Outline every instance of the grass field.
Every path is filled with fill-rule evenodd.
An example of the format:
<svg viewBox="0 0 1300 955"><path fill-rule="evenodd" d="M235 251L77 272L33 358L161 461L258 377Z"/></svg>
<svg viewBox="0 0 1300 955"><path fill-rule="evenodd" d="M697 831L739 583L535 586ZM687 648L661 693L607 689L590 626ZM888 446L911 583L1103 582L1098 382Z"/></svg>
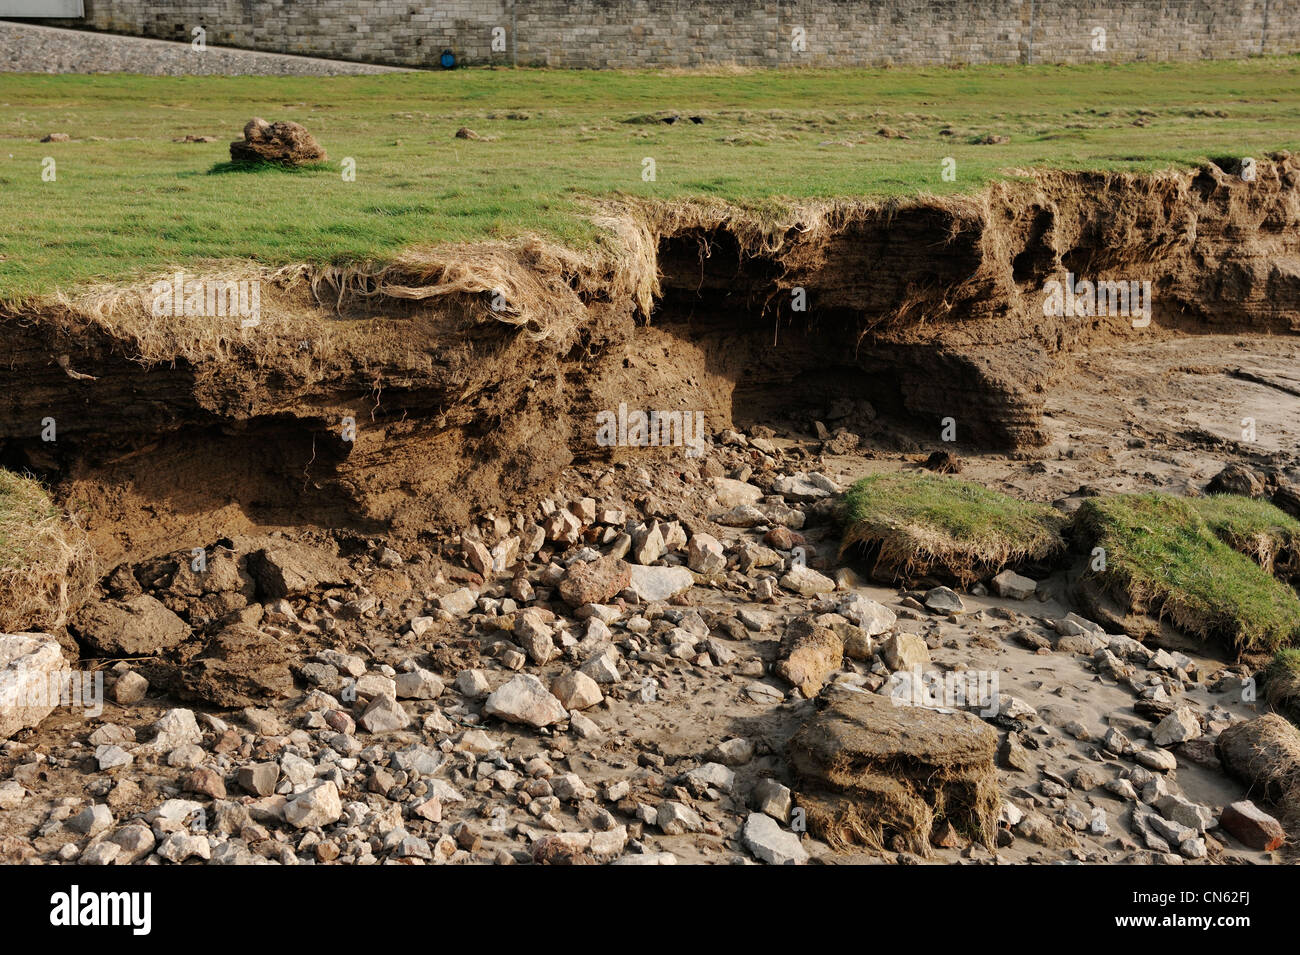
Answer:
<svg viewBox="0 0 1300 955"><path fill-rule="evenodd" d="M256 78L0 75L0 300L35 295L87 281L126 279L174 265L238 257L268 263L383 258L404 247L537 233L579 247L598 239L585 199L604 196L716 197L763 210L784 199L968 192L1024 166L1145 170L1300 146L1300 57L1229 62L1071 67L999 67L704 74L468 70L338 78ZM330 165L314 171L226 172L227 144L253 116L302 121L330 152ZM348 156L356 161L356 182L344 182L338 163ZM944 156L957 160L955 183L940 178ZM674 125L640 119L667 111L683 115ZM173 143L187 134L216 136L215 144ZM453 139L462 124L493 141ZM48 132L68 132L73 142L40 144ZM656 181L642 180L644 158L655 159ZM55 159L55 181L41 178L44 158ZM988 134L1011 137L1004 145L977 145ZM909 138L881 136L883 127Z"/></svg>

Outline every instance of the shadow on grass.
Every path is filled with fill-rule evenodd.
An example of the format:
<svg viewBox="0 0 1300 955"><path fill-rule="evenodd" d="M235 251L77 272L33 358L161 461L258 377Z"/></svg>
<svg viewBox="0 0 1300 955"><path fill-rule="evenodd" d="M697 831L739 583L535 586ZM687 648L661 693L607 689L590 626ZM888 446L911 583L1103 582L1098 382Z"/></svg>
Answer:
<svg viewBox="0 0 1300 955"><path fill-rule="evenodd" d="M294 175L313 174L336 171L328 162L317 163L300 166L293 166L272 162L232 161L218 162L207 170L207 175L220 175L233 173L256 174L285 174Z"/></svg>

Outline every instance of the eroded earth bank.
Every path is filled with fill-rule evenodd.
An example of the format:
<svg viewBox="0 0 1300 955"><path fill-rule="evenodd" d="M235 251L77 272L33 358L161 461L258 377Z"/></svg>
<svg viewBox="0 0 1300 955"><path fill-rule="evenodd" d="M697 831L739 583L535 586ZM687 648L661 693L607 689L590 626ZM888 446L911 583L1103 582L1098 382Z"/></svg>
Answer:
<svg viewBox="0 0 1300 955"><path fill-rule="evenodd" d="M8 353L0 368L0 465L40 475L88 534L96 569L44 627L63 649L44 665L103 675L103 712L62 705L0 747L0 857L7 861L531 862L1281 861L1288 806L1222 738L1265 712L1249 682L1263 660L1157 621L1136 639L1096 622L1079 600L1079 554L1049 566L996 567L976 581L872 578L869 553L840 550L842 492L863 475L960 465L961 477L1069 513L1091 496L1150 489L1196 496L1229 464L1238 489L1285 505L1300 474L1300 161L1279 154L1244 182L1228 161L1186 174L1034 174L971 199L799 208L775 226L740 210L704 206L603 208L615 240L584 256L535 244L416 254L383 269L302 269L225 275L262 281L259 323L154 314L148 284L13 308L2 316ZM1062 276L1151 284L1149 324L1137 315L1043 314L1046 284ZM611 446L597 423L620 408L699 415L704 439L694 446ZM896 672L997 675L997 695L983 706L896 706Z"/></svg>

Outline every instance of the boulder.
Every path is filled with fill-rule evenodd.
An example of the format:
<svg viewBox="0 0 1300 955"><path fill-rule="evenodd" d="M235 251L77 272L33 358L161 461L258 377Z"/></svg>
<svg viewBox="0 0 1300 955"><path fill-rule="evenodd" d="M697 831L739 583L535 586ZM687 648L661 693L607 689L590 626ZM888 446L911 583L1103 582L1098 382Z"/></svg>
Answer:
<svg viewBox="0 0 1300 955"><path fill-rule="evenodd" d="M1162 720L1155 728L1152 735L1152 740L1156 745L1167 747L1197 738L1202 735L1202 729L1195 712L1188 707L1180 706Z"/></svg>
<svg viewBox="0 0 1300 955"><path fill-rule="evenodd" d="M1034 595L1037 588L1037 582L1007 569L993 577L991 582L994 592L1001 597L1018 600L1024 600Z"/></svg>
<svg viewBox="0 0 1300 955"><path fill-rule="evenodd" d="M183 620L152 596L141 594L123 600L108 600L88 603L80 609L71 621L71 626L96 653L107 656L148 656L178 646L191 636L191 629Z"/></svg>
<svg viewBox="0 0 1300 955"><path fill-rule="evenodd" d="M368 733L383 733L404 730L412 723L412 718L394 698L387 696L378 696L370 702L357 724Z"/></svg>
<svg viewBox="0 0 1300 955"><path fill-rule="evenodd" d="M596 681L585 673L578 671L569 671L556 679L551 688L551 692L564 708L571 710L583 710L600 703L604 696Z"/></svg>
<svg viewBox="0 0 1300 955"><path fill-rule="evenodd" d="M779 865L800 865L807 861L808 855L800 843L799 837L791 831L783 830L771 816L760 812L755 812L748 816L742 830L742 838L747 848L762 862Z"/></svg>
<svg viewBox="0 0 1300 955"><path fill-rule="evenodd" d="M836 588L835 581L805 565L794 565L778 580L781 587L804 596L811 596L833 592Z"/></svg>
<svg viewBox="0 0 1300 955"><path fill-rule="evenodd" d="M297 828L321 827L329 825L339 820L342 815L342 806L338 787L333 781L327 780L308 789L288 802L285 807L285 818L287 822Z"/></svg>
<svg viewBox="0 0 1300 955"><path fill-rule="evenodd" d="M710 575L719 573L726 569L726 558L723 546L717 539L707 533L698 533L690 538L687 551L688 567L697 573Z"/></svg>
<svg viewBox="0 0 1300 955"><path fill-rule="evenodd" d="M891 671L910 671L930 663L931 659L927 644L920 636L911 633L901 632L892 635L883 645L883 655L884 661Z"/></svg>
<svg viewBox="0 0 1300 955"><path fill-rule="evenodd" d="M831 675L841 667L845 648L840 637L832 629L817 626L806 620L796 620L788 627L780 649L780 658L775 667L776 674L799 688L804 696L811 699L818 694Z"/></svg>
<svg viewBox="0 0 1300 955"><path fill-rule="evenodd" d="M749 483L723 477L715 477L711 479L718 504L724 508L731 508L756 504L763 496L762 490Z"/></svg>
<svg viewBox="0 0 1300 955"><path fill-rule="evenodd" d="M70 670L57 640L43 633L0 634L0 740L8 739L21 730L36 726L51 713L59 701L59 696L51 693L51 687L58 691L65 673Z"/></svg>
<svg viewBox="0 0 1300 955"><path fill-rule="evenodd" d="M933 612L948 614L959 614L964 613L966 608L962 599L955 591L945 586L940 586L929 590L924 597L924 605Z"/></svg>
<svg viewBox="0 0 1300 955"><path fill-rule="evenodd" d="M651 567L636 565L630 567L630 580L629 587L642 602L666 601L672 597L689 589L694 585L695 579L691 571L683 567Z"/></svg>
<svg viewBox="0 0 1300 955"><path fill-rule="evenodd" d="M661 557L667 549L666 543L662 528L656 521L648 526L636 531L634 535L630 555L635 562L642 565L651 565Z"/></svg>
<svg viewBox="0 0 1300 955"><path fill-rule="evenodd" d="M1286 834L1278 820L1261 810L1252 801L1244 800L1229 805L1220 816L1219 825L1249 848L1261 851L1272 851L1280 847L1286 840Z"/></svg>
<svg viewBox="0 0 1300 955"><path fill-rule="evenodd" d="M489 695L484 705L484 712L507 722L529 725L538 728L560 722L568 716L565 706L535 677L527 674L520 674Z"/></svg>
<svg viewBox="0 0 1300 955"><path fill-rule="evenodd" d="M341 586L347 582L347 564L332 554L298 542L278 541L249 555L247 565L263 596L269 599L304 596L323 586Z"/></svg>
<svg viewBox="0 0 1300 955"><path fill-rule="evenodd" d="M1250 469L1241 464L1233 463L1227 465L1205 486L1206 494L1231 494L1254 498L1262 496L1264 489L1263 484L1257 475Z"/></svg>
<svg viewBox="0 0 1300 955"><path fill-rule="evenodd" d="M867 637L874 637L886 632L894 626L897 618L894 612L880 603L859 594L851 594L841 602L839 613L863 630Z"/></svg>
<svg viewBox="0 0 1300 955"><path fill-rule="evenodd" d="M611 600L620 592L628 587L631 581L631 570L629 565L621 559L607 556L588 562L576 562L569 567L557 588L560 596L566 603L575 608L588 604L603 604Z"/></svg>

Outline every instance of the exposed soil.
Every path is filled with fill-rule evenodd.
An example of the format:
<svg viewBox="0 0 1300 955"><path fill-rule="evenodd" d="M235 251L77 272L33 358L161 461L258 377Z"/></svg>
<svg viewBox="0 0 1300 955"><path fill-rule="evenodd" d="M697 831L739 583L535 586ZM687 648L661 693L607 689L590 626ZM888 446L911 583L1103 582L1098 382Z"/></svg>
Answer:
<svg viewBox="0 0 1300 955"><path fill-rule="evenodd" d="M1029 601L992 597L982 584L963 595L964 614L928 613L912 590L877 587L841 574L834 594L774 586L801 546L809 567L833 575L839 540L828 498L779 490L792 475L820 472L841 488L867 472L917 467L932 450L950 451L965 478L1067 508L1082 493L1151 489L1196 492L1229 461L1300 482L1300 161L1281 155L1245 184L1217 168L1153 176L1041 174L974 199L809 209L766 233L736 209L638 209L623 254L582 260L535 249L403 264L380 273L266 274L261 326L211 336L192 323L150 319L140 289L0 314L11 349L0 376L0 465L36 470L86 526L100 558L99 605L153 600L180 620L179 641L122 660L103 651L86 617L62 635L114 683L131 670L149 679L149 695L91 718L63 709L0 750L0 778L17 780L28 794L0 817L0 846L10 857L77 858L113 833L82 838L63 823L89 799L106 798L119 825L183 794L230 822L208 847L222 859L508 861L560 852L547 834L582 833L565 853L723 862L758 852L742 832L762 778L798 787L784 753L816 705L773 673L791 622L842 611L845 594L869 596L899 613L894 632L919 635L939 670L998 671L1002 689L1035 712L995 728L1031 741L1028 763L997 768L1001 798L1047 824L1001 824L995 845L936 828L929 838L937 861L1161 861L1270 859L1215 828L1186 850L1141 835L1148 804L1101 785L1135 776L1134 756L1101 745L1111 727L1146 746L1165 704L1136 709L1153 683L1199 714L1203 736L1180 747L1167 787L1216 812L1248 792L1215 765L1208 739L1257 709L1230 687L1251 668L1164 627L1156 644L1189 657L1173 676L1141 656L1132 675L1108 670L1057 630L1075 604L1073 569L1047 575ZM727 564L672 600L640 599L623 587L605 596L620 673L588 716L534 730L495 719L457 675L478 668L492 691L524 672L551 686L604 643L552 590L565 568L649 530L656 519L683 532L649 563L679 569L699 534L721 540ZM271 795L240 792L237 770L288 754L306 759L357 808L336 826L289 827ZM1042 283L1060 272L1153 283L1154 319L1044 317ZM620 407L704 413L704 452L600 446L595 415ZM427 669L447 686L397 704L418 722L392 730L352 728L376 694L350 699L333 650L357 655L367 678ZM197 752L152 751L124 737L133 765L100 771L88 735L110 722L144 741L154 720L178 705L203 713ZM473 566L471 542L503 547L587 498L596 510L495 571ZM916 844L882 835L871 853L804 836L801 849L824 863L910 858ZM755 528L717 518L731 506L721 477L744 481L769 510ZM442 755L442 781L469 798L457 802L394 755L412 743ZM889 670L875 658L844 660L831 682L877 691ZM591 792L529 809L545 788L527 782L572 772ZM227 561L218 589L185 576L194 547ZM527 606L556 614L539 646L517 620ZM232 796L195 796L195 767L222 777ZM440 821L412 812L429 793L443 792ZM1110 825L1101 833L1072 824L1100 809ZM275 790L292 800L311 787L284 777ZM746 759L718 748L736 736L752 744ZM159 840L185 828L148 819ZM488 602L453 607L462 587ZM511 307L498 315L488 302L500 287ZM57 422L57 442L40 439L44 418ZM763 536L784 522L796 538ZM482 752L478 727L501 749ZM958 440L941 440L949 416ZM808 311L790 308L802 288Z"/></svg>
<svg viewBox="0 0 1300 955"><path fill-rule="evenodd" d="M628 244L612 259L582 259L536 250L466 250L463 258L403 263L375 276L281 273L264 281L260 327L150 317L148 291L90 296L66 308L31 307L0 315L11 350L0 375L0 463L45 475L79 508L107 565L262 527L312 525L387 532L408 541L433 524L461 525L477 510L522 503L572 461L609 457L595 442L594 414L616 407L702 410L710 431L754 424L830 402L852 430L880 444L928 441L953 417L959 446L1033 453L1051 439L1044 412L1070 400L1088 362L1123 343L1148 345L1190 333L1283 334L1300 328L1300 161L1284 154L1245 183L1212 165L1194 174L1106 175L1048 173L971 198L879 206L836 205L792 211L790 225L762 228L735 210L700 207L623 210L619 233ZM1130 318L1044 318L1043 282L1065 269L1088 278L1153 281L1153 324L1134 329ZM41 441L41 421L57 421L58 441ZM491 311L492 289L504 289L507 310ZM356 420L356 441L342 441L343 418ZM794 289L803 289L807 312L791 311Z"/></svg>

